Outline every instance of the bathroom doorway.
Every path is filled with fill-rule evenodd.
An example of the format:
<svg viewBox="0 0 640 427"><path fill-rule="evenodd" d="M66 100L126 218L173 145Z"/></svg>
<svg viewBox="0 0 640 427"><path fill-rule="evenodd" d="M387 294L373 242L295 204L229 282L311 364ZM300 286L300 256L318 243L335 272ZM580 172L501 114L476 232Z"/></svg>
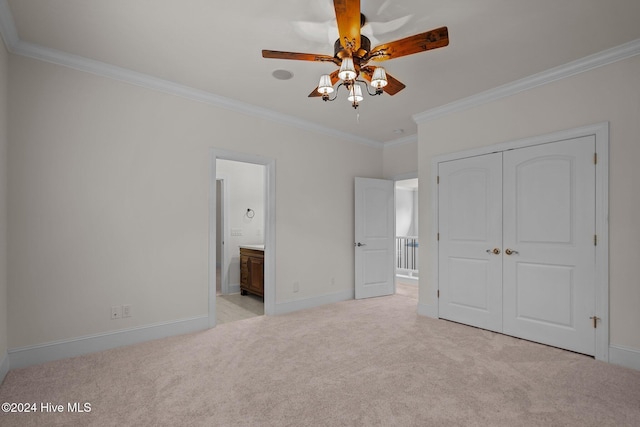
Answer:
<svg viewBox="0 0 640 427"><path fill-rule="evenodd" d="M263 286L263 271L256 271L264 266L256 264L253 273L260 276L253 281L257 283L255 292L245 292L247 272L240 271L252 268L241 261L246 248L251 248L252 253L263 258L264 250L264 229L265 207L264 188L265 166L257 164L221 159L216 159L216 188L217 192L216 203L217 207L216 240L216 323L221 324L249 318L264 315Z"/></svg>
<svg viewBox="0 0 640 427"><path fill-rule="evenodd" d="M216 150L212 150L211 163L210 210L210 243L209 320L210 326L267 314L274 313L274 266L273 253L275 229L273 214L276 208L273 202L275 166L272 162L265 158ZM250 274L255 275L250 292L246 292L246 271L241 272L243 265L240 254L245 248L250 248L254 256L260 254L260 272L257 271L256 263L252 261ZM260 283L261 288L256 288L256 283Z"/></svg>

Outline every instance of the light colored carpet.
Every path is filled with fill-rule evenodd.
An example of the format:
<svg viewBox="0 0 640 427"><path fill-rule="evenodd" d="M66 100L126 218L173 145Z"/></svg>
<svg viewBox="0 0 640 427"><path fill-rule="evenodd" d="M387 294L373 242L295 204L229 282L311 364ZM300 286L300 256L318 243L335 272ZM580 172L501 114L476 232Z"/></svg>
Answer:
<svg viewBox="0 0 640 427"><path fill-rule="evenodd" d="M640 372L596 361L589 357L453 323L416 316L416 300L396 295L387 297L347 301L280 316L263 316L221 325L212 330L165 339L10 371L0 389L0 402L91 402L91 413L76 414L0 414L0 426L369 426L640 426Z"/></svg>
<svg viewBox="0 0 640 427"><path fill-rule="evenodd" d="M396 294L408 297L413 299L418 300L418 286L411 284L407 284L398 282L396 285Z"/></svg>

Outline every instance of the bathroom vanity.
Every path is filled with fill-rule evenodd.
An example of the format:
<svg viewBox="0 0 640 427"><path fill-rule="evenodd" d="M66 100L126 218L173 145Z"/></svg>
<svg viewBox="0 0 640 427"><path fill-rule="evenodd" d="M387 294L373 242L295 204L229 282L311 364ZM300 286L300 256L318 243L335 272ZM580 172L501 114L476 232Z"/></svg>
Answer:
<svg viewBox="0 0 640 427"><path fill-rule="evenodd" d="M264 245L240 245L240 284L241 294L245 295L249 293L264 297Z"/></svg>

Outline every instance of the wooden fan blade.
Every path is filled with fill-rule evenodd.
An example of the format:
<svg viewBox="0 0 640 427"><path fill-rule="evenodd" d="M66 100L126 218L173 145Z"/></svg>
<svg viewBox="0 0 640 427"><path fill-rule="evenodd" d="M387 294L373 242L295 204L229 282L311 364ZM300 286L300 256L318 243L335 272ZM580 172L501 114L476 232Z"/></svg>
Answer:
<svg viewBox="0 0 640 427"><path fill-rule="evenodd" d="M262 50L262 56L265 58L281 59L294 60L310 61L321 62L331 62L335 63L339 66L339 61L335 58L331 56L325 55L305 53L288 52L268 50Z"/></svg>
<svg viewBox="0 0 640 427"><path fill-rule="evenodd" d="M386 72L387 84L383 89L384 92L392 96L404 89L406 86L404 84L387 73ZM365 79L369 82L371 81L374 70L374 67L364 67L361 69L361 73Z"/></svg>
<svg viewBox="0 0 640 427"><path fill-rule="evenodd" d="M335 70L334 72L330 74L331 81L332 85L334 85L340 80L338 76L339 70ZM318 87L317 87L307 96L310 97L319 97L323 96L317 91Z"/></svg>
<svg viewBox="0 0 640 427"><path fill-rule="evenodd" d="M387 60L447 46L449 44L448 31L447 27L442 27L433 30L381 45L374 48L369 54L368 59L379 61Z"/></svg>
<svg viewBox="0 0 640 427"><path fill-rule="evenodd" d="M404 89L406 87L403 83L396 79L392 76L387 73L386 75L388 83L383 89L386 93L392 96Z"/></svg>
<svg viewBox="0 0 640 427"><path fill-rule="evenodd" d="M355 52L359 49L360 45L361 13L360 12L360 0L334 0L334 6L340 38L340 42L344 49L351 52Z"/></svg>

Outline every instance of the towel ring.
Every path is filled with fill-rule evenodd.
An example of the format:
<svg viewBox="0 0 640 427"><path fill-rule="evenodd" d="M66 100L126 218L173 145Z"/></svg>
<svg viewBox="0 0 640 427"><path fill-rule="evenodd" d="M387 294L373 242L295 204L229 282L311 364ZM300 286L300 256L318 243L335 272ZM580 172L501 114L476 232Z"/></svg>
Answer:
<svg viewBox="0 0 640 427"><path fill-rule="evenodd" d="M247 218L253 218L255 216L255 212L252 209L248 208L246 214L245 214Z"/></svg>

